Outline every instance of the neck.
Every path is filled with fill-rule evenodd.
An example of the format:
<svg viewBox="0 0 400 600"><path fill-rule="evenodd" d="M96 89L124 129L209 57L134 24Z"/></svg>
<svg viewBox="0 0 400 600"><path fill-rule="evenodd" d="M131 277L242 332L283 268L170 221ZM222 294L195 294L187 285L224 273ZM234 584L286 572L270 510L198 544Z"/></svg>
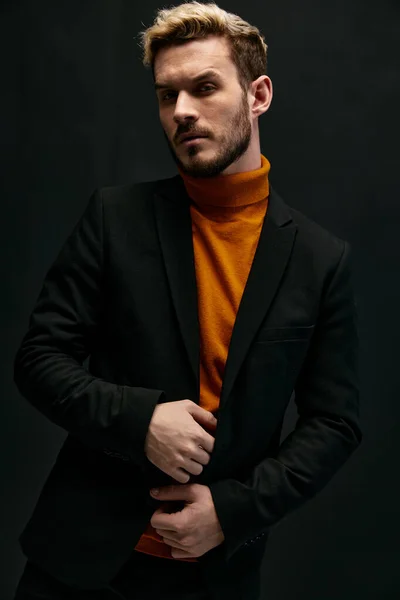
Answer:
<svg viewBox="0 0 400 600"><path fill-rule="evenodd" d="M261 201L269 195L269 183L268 176L270 169L270 162L261 154L261 166L257 169L229 174L223 174L208 178L196 178L186 174L178 167L178 170L183 180L187 192L189 196L194 202L200 206L217 206L225 208L243 206Z"/></svg>

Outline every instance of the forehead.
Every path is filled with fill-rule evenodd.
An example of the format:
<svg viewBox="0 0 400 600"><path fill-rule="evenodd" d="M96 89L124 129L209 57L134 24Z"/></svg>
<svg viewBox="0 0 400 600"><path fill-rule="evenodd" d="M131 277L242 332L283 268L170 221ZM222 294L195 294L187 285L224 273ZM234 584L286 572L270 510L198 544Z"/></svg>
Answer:
<svg viewBox="0 0 400 600"><path fill-rule="evenodd" d="M194 78L206 69L213 69L223 78L229 78L234 74L235 66L230 57L230 49L227 40L220 36L208 36L207 38L191 40L185 43L160 49L156 56L154 67L155 80L157 84L167 84Z"/></svg>

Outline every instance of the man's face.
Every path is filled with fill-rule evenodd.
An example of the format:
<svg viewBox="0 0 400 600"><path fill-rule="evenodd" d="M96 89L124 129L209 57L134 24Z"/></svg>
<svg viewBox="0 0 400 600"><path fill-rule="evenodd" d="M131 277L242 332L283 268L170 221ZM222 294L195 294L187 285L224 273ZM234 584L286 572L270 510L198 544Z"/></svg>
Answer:
<svg viewBox="0 0 400 600"><path fill-rule="evenodd" d="M222 173L245 153L251 141L253 131L249 108L248 95L241 88L238 80L236 68L229 55L228 41L215 35L201 40L192 40L184 44L163 49L158 52L155 63L155 83L166 85L161 89L156 88L160 119L171 155L176 163L186 174L196 177L212 177ZM191 133L207 137L191 144L179 141L182 134ZM199 81L194 81L195 77L202 75L210 69L216 72Z"/></svg>

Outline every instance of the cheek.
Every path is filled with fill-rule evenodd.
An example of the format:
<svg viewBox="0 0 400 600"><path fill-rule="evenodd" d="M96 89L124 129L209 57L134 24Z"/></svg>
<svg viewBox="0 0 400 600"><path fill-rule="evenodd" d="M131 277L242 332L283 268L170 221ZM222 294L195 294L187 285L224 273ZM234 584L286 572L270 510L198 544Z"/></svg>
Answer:
<svg viewBox="0 0 400 600"><path fill-rule="evenodd" d="M160 123L165 132L168 136L169 137L171 137L173 130L173 122L172 118L169 118L165 111L159 111L159 117Z"/></svg>

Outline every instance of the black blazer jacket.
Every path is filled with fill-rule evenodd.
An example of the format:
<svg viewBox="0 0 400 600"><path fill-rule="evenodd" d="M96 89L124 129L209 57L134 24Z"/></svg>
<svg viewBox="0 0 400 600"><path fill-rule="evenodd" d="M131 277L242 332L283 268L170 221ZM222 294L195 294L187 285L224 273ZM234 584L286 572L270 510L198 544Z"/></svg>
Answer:
<svg viewBox="0 0 400 600"><path fill-rule="evenodd" d="M28 328L15 357L14 380L22 396L51 421L68 432L34 510L19 539L24 554L60 580L79 589L97 589L109 583L129 557L160 502L149 497L149 487L179 483L151 464L144 452L145 437L156 404L186 399L199 403L199 334L190 202L180 174L170 178L96 190L47 274L31 315ZM242 597L256 584L268 534L281 520L321 490L360 444L357 311L353 289L350 245L287 205L270 185L269 204L257 248L232 333L217 416L214 447L209 464L192 481L209 486L225 538L224 542L198 559L216 597ZM283 416L293 393L299 414L296 427L280 445Z"/></svg>

